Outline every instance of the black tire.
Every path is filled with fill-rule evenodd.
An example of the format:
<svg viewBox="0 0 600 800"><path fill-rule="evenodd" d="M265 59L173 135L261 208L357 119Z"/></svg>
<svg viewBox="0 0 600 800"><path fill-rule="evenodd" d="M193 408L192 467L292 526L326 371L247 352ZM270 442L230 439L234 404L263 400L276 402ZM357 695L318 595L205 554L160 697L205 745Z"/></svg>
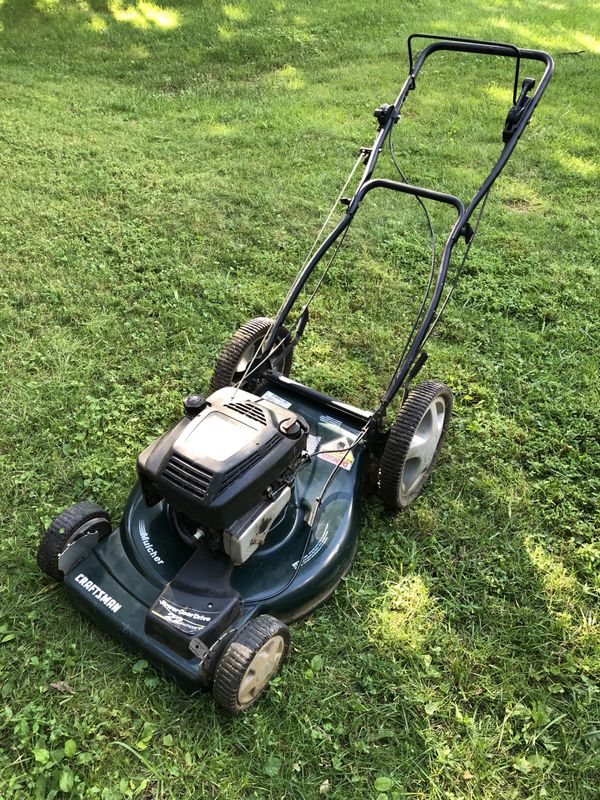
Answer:
<svg viewBox="0 0 600 800"><path fill-rule="evenodd" d="M259 346L272 325L273 320L269 318L259 317L245 323L222 349L216 361L210 384L210 392L238 383L242 378L248 362L248 351ZM273 369L288 377L291 369L294 351L290 350L286 355L280 355L276 353L262 369ZM279 330L276 342L278 343L289 337L289 332L282 326Z"/></svg>
<svg viewBox="0 0 600 800"><path fill-rule="evenodd" d="M283 622L269 615L262 615L253 619L244 626L227 646L216 666L213 687L213 697L217 703L231 714L236 715L251 707L264 693L270 680L278 673L288 652L290 641L290 633L288 628ZM256 687L252 687L252 665L259 652L269 653L268 647L272 648L272 658L266 662L266 671L258 667Z"/></svg>
<svg viewBox="0 0 600 800"><path fill-rule="evenodd" d="M59 557L66 547L77 539L95 529L101 539L111 532L111 524L110 515L99 506L86 500L73 505L54 518L50 526L43 535L37 550L37 564L42 571L55 581L61 581L64 577L63 571L58 566Z"/></svg>
<svg viewBox="0 0 600 800"><path fill-rule="evenodd" d="M451 389L439 381L429 380L416 386L409 394L390 430L380 464L378 494L381 501L386 507L398 510L404 509L420 495L435 466L446 435L452 412L453 396ZM411 444L414 448L421 447L423 455L410 456ZM417 437L421 438L425 444L418 444Z"/></svg>

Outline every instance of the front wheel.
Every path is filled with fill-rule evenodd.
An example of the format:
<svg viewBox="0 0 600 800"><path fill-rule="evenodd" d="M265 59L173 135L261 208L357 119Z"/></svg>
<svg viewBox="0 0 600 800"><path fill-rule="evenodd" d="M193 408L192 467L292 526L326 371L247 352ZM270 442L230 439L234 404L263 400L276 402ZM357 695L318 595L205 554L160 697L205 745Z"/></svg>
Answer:
<svg viewBox="0 0 600 800"><path fill-rule="evenodd" d="M37 564L42 571L55 581L61 581L69 568L84 557L88 548L82 545L84 537L89 536L89 542L94 544L111 532L111 520L107 512L93 502L83 501L73 505L54 518L50 526L43 535L37 550Z"/></svg>
<svg viewBox="0 0 600 800"><path fill-rule="evenodd" d="M378 493L383 505L398 510L404 509L420 495L435 466L445 438L452 412L453 396L451 389L438 381L428 380L416 386L409 394L390 430L380 464Z"/></svg>
<svg viewBox="0 0 600 800"><path fill-rule="evenodd" d="M235 715L251 707L265 691L270 681L280 670L289 648L290 634L288 627L284 623L269 615L262 615L250 620L227 646L216 667L213 688L213 696L216 702L226 710Z"/></svg>

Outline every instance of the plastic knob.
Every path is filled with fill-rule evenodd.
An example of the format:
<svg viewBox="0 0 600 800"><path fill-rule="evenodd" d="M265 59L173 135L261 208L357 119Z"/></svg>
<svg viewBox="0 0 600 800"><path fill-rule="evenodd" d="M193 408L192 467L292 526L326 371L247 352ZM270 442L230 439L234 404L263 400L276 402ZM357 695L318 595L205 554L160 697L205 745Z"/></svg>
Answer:
<svg viewBox="0 0 600 800"><path fill-rule="evenodd" d="M194 417L202 411L208 404L204 396L197 394L191 394L185 398L183 402L185 414L189 417Z"/></svg>

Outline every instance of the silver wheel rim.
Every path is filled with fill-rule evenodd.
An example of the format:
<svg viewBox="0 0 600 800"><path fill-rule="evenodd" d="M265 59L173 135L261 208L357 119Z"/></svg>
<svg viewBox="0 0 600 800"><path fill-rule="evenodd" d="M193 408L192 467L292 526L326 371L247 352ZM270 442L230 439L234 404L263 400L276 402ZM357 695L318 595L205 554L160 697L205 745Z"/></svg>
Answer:
<svg viewBox="0 0 600 800"><path fill-rule="evenodd" d="M412 438L403 467L400 484L400 498L405 497L413 492L423 480L435 457L443 431L446 412L446 401L440 394L429 405L421 418Z"/></svg>
<svg viewBox="0 0 600 800"><path fill-rule="evenodd" d="M245 372L249 365L251 363L256 351L256 345L252 344L246 348L241 357L239 361L236 369L236 373Z"/></svg>
<svg viewBox="0 0 600 800"><path fill-rule="evenodd" d="M276 671L283 657L285 646L283 636L275 635L266 642L258 651L248 666L240 684L238 692L238 702L240 706L244 706L251 702L260 694Z"/></svg>
<svg viewBox="0 0 600 800"><path fill-rule="evenodd" d="M245 373L255 356L257 349L257 345L250 345L243 353L237 365L235 372L235 376ZM271 369L278 369L280 366L281 358L274 357L268 360Z"/></svg>

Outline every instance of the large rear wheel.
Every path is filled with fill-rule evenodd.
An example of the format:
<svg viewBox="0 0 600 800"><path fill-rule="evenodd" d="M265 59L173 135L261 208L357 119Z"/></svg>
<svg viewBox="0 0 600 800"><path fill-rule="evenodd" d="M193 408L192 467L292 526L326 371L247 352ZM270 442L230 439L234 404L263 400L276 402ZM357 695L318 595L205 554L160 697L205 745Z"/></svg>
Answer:
<svg viewBox="0 0 600 800"><path fill-rule="evenodd" d="M453 398L451 388L437 381L429 380L416 386L409 394L390 430L380 464L378 493L383 505L398 510L404 509L420 495L435 466L445 438L452 412Z"/></svg>
<svg viewBox="0 0 600 800"><path fill-rule="evenodd" d="M222 349L216 361L210 385L210 392L236 384L242 380L253 360L260 348L273 323L273 319L260 317L249 321L242 326ZM262 365L261 372L269 369L277 371L286 376L290 373L293 356L292 350L285 354L284 345L289 339L289 334L285 327L280 327L275 344L277 348L273 353L266 364Z"/></svg>

